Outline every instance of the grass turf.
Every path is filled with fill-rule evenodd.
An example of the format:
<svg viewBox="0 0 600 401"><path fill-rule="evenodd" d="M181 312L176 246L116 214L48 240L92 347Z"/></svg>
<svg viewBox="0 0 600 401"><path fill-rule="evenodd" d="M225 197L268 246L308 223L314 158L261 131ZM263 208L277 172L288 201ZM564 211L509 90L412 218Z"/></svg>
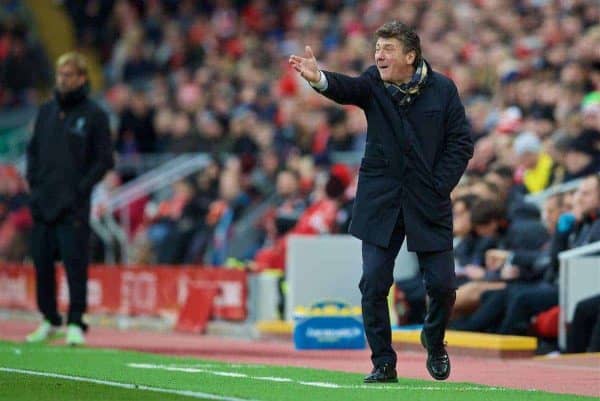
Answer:
<svg viewBox="0 0 600 401"><path fill-rule="evenodd" d="M169 395L165 399L165 394L133 389L131 390L106 386L101 384L87 383L28 375L24 374L0 372L0 400L9 400L13 401L28 400L46 401L67 400L96 401L136 400L153 401L161 401L166 399L175 401L190 401L189 396Z"/></svg>
<svg viewBox="0 0 600 401"><path fill-rule="evenodd" d="M74 381L65 377L45 377L0 370L0 400L22 401L67 400L75 399L83 401L100 400L188 400L195 399L280 401L293 400L330 401L338 400L355 401L375 399L379 401L405 399L435 401L459 399L463 401L476 400L510 401L514 400L549 401L593 400L597 398L532 391L523 391L482 386L473 384L401 379L398 384L362 385L362 375L357 374L291 367L222 363L191 358L176 357L112 350L0 342L0 368L18 369L106 381L115 385L119 383L139 386L135 388L122 388L96 382ZM187 395L165 393L165 391L188 391ZM159 393L146 390L144 385L164 392Z"/></svg>

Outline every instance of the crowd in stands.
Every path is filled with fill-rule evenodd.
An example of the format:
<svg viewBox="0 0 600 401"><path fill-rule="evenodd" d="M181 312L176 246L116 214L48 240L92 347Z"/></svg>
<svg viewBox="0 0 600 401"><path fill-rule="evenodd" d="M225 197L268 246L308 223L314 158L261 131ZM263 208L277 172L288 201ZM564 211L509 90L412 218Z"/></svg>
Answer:
<svg viewBox="0 0 600 401"><path fill-rule="evenodd" d="M38 104L41 99L41 92L50 85L51 73L46 55L40 44L34 29L31 14L20 0L6 0L0 2L0 109L6 109L14 107L32 106Z"/></svg>
<svg viewBox="0 0 600 401"><path fill-rule="evenodd" d="M219 170L208 192L197 184L203 174L173 186L172 197L159 201L149 199L148 213L138 213L141 232L131 232L146 251L138 253L144 261L180 263L202 260L221 263L229 256L250 260L261 245L274 247L271 210L257 224L272 228L254 236L263 240L227 256L228 238L239 219L274 194L281 170L297 176L299 200L293 206L297 216L319 198L318 174L327 174L337 152L363 150L366 125L360 109L337 107L308 88L287 65L287 57L310 43L324 68L356 75L372 62L371 32L392 15L418 27L425 56L435 68L452 77L458 86L472 124L477 149L467 171L483 192L488 182L482 178L496 167L506 165L504 179L530 193L600 170L599 129L600 122L600 61L593 45L600 39L600 27L594 25L600 15L597 5L589 0L566 4L495 1L459 3L412 1L397 6L392 2L335 2L321 3L251 1L177 2L158 1L64 2L74 19L82 45L97 47L104 62L107 85L104 96L114 116L115 147L121 157L152 153L206 152L214 156L214 170ZM277 263L260 251L257 264L283 269L281 254ZM287 202L275 200L275 207L287 208ZM205 253L214 247L222 249L214 256ZM343 203L353 198L349 190ZM201 227L189 228L188 220Z"/></svg>
<svg viewBox="0 0 600 401"><path fill-rule="evenodd" d="M8 165L0 165L0 263L4 261L22 261L26 259L29 253L28 235L33 223L28 205L28 197L26 189L27 185L22 177L14 166Z"/></svg>
<svg viewBox="0 0 600 401"><path fill-rule="evenodd" d="M454 328L518 334L527 332L531 318L557 304L556 257L558 251L600 240L600 182L591 175L600 173L600 6L596 0L550 1L485 0L329 1L189 1L156 0L64 1L73 20L81 46L94 47L103 63L106 86L100 95L111 112L115 149L121 159L149 154L203 152L211 155L210 165L198 174L172 184L167 194L146 197L130 205L128 233L134 245L131 260L135 263L199 263L219 265L240 263L253 269L284 269L287 234L345 233L356 185L356 163L340 164L335 157L341 152L362 152L366 130L364 115L358 108L336 106L309 87L286 63L290 53L302 54L304 45L310 44L323 69L357 75L373 62L373 31L392 17L418 28L424 56L434 68L455 80L471 125L476 151L460 184L453 193L457 270L460 282ZM420 279L398 283L402 322L421 321L425 298ZM584 178L574 192L547 198L541 209L524 201L525 197L564 182ZM106 214L101 202L127 178L129 172L117 170L107 176L97 191L95 217Z"/></svg>

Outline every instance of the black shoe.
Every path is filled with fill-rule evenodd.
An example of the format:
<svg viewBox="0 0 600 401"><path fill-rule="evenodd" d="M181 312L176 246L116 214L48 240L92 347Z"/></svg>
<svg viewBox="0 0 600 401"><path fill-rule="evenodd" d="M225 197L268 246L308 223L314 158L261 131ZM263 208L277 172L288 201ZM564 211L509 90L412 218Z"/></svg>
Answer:
<svg viewBox="0 0 600 401"><path fill-rule="evenodd" d="M445 380L449 377L451 369L450 359L446 350L445 349L445 344L434 349L428 349L427 342L424 331L421 331L420 340L424 348L426 348L428 353L426 365L428 371L433 378L437 380Z"/></svg>
<svg viewBox="0 0 600 401"><path fill-rule="evenodd" d="M364 378L364 383L383 383L398 382L396 369L388 365L384 365L379 367L375 367L371 373Z"/></svg>

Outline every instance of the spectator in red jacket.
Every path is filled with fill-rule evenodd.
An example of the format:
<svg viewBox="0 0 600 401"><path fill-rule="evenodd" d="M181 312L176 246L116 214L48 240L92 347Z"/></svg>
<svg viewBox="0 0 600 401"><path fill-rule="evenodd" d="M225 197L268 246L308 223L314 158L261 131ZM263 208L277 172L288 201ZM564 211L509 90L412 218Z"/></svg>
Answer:
<svg viewBox="0 0 600 401"><path fill-rule="evenodd" d="M273 246L259 250L256 255L254 267L260 270L267 269L272 269L285 270L285 257L287 241L290 235L313 235L330 234L335 232L338 211L345 198L345 191L349 184L352 178L349 171L346 167L340 165L336 165L332 167L330 176L324 187L323 192L317 200L309 207L304 212L292 230L282 238L276 241Z"/></svg>

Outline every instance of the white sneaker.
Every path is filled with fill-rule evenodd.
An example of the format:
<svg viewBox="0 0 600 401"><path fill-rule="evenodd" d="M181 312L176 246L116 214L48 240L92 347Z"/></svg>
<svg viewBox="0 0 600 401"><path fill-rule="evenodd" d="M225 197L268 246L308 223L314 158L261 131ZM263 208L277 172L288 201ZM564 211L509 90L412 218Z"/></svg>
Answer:
<svg viewBox="0 0 600 401"><path fill-rule="evenodd" d="M85 340L84 333L81 327L75 324L69 324L67 330L65 343L68 345L76 346L77 345L85 345Z"/></svg>
<svg viewBox="0 0 600 401"><path fill-rule="evenodd" d="M59 326L53 326L49 321L45 320L38 326L36 330L29 334L26 338L26 342L31 343L38 343L57 338L64 334Z"/></svg>

